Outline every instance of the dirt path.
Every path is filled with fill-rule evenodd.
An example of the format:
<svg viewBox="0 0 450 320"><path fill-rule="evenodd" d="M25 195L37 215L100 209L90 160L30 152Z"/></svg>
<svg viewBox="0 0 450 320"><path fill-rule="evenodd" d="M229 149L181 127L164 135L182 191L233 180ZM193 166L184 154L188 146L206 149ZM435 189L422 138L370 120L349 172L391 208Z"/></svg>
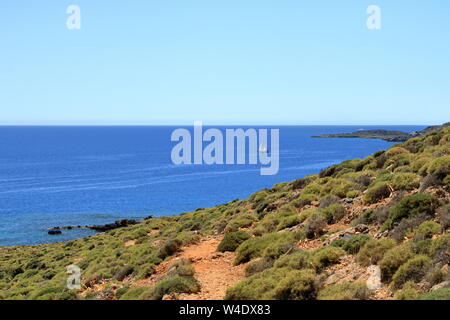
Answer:
<svg viewBox="0 0 450 320"><path fill-rule="evenodd" d="M218 245L223 237L209 237L203 239L199 242L185 247L171 259L162 263L156 267L155 274L151 277L140 282L137 286L148 286L155 285L159 278L165 274L170 266L177 260L182 259L190 259L195 270L194 277L200 282L201 288L201 292L194 294L178 294L168 297L169 299L186 300L220 300L224 298L227 288L245 278L244 265L233 266L234 253L230 252L221 253L216 251Z"/></svg>
<svg viewBox="0 0 450 320"><path fill-rule="evenodd" d="M245 277L244 269L245 265L233 266L234 253L230 252L220 253L215 251L221 240L221 237L208 238L196 245L190 246L185 248L181 255L182 258L190 259L196 272L194 277L201 283L201 291L196 294L180 294L177 299L184 300L220 300L224 298L227 288L241 280Z"/></svg>

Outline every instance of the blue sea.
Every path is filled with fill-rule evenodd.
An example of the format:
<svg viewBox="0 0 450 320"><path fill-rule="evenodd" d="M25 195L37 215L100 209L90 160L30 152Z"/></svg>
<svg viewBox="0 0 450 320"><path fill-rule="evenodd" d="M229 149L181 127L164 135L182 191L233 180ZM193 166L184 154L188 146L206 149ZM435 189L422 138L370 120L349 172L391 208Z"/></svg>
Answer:
<svg viewBox="0 0 450 320"><path fill-rule="evenodd" d="M407 131L419 130L424 126L289 126L275 127L280 129L280 168L278 174L271 176L260 176L260 165L174 165L171 161L171 150L176 143L170 141L171 133L176 127L165 126L67 127L34 127L6 126L0 128L0 245L34 244L72 239L93 234L93 231L81 229L63 231L63 235L53 236L47 235L47 228L55 226L105 224L124 218L139 218L151 215L157 216L170 215L216 205L240 198L245 198L257 190L317 172L330 165L349 159L366 156L378 150L387 148L393 144L381 140L367 139L317 139L310 136L326 133L336 133L378 128ZM247 128L241 126L227 128Z"/></svg>

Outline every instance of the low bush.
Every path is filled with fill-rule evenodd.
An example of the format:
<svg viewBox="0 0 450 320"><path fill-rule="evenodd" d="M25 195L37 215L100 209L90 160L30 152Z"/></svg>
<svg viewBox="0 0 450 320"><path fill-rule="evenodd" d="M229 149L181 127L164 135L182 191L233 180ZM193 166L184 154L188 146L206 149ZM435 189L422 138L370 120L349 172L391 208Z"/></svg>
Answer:
<svg viewBox="0 0 450 320"><path fill-rule="evenodd" d="M254 261L249 263L245 268L245 275L248 277L260 272L261 272L272 267L273 265L273 261L274 260L263 257L265 258L259 258Z"/></svg>
<svg viewBox="0 0 450 320"><path fill-rule="evenodd" d="M223 252L227 251L231 251L233 252L238 248L241 243L249 239L251 235L247 232L243 231L237 231L231 233L225 234L222 240L218 246L217 251Z"/></svg>
<svg viewBox="0 0 450 320"><path fill-rule="evenodd" d="M238 231L241 228L245 228L250 227L253 223L257 221L257 217L255 215L247 214L243 214L238 216L229 222L225 228L224 232L226 233Z"/></svg>
<svg viewBox="0 0 450 320"><path fill-rule="evenodd" d="M320 300L367 300L370 296L370 292L367 286L364 282L341 282L343 283L334 284L327 287L319 291L317 299Z"/></svg>
<svg viewBox="0 0 450 320"><path fill-rule="evenodd" d="M173 239L165 242L159 250L158 249L157 257L163 260L167 257L172 255L177 252L181 248L182 244L182 241L178 239Z"/></svg>
<svg viewBox="0 0 450 320"><path fill-rule="evenodd" d="M429 174L423 178L420 183L419 191L422 192L428 188L433 186L437 186L441 184L440 180L438 179L436 175Z"/></svg>
<svg viewBox="0 0 450 320"><path fill-rule="evenodd" d="M287 255L282 256L275 262L274 267L277 268L283 268L296 269L298 270L307 268L311 268L310 258L311 254L307 251L299 250Z"/></svg>
<svg viewBox="0 0 450 320"><path fill-rule="evenodd" d="M382 274L382 280L387 281L391 279L400 266L407 262L413 255L413 253L410 245L407 243L390 249L385 253L379 264Z"/></svg>
<svg viewBox="0 0 450 320"><path fill-rule="evenodd" d="M347 192L346 197L349 198L353 199L358 197L363 194L362 193L360 190L354 190Z"/></svg>
<svg viewBox="0 0 450 320"><path fill-rule="evenodd" d="M245 241L237 248L236 253L235 261L234 262L236 265L242 263L247 262L255 258L261 257L265 250L269 245L273 245L290 243L294 243L293 234L286 232L280 233L272 233L261 236L262 237L251 238Z"/></svg>
<svg viewBox="0 0 450 320"><path fill-rule="evenodd" d="M423 294L418 297L418 300L450 300L450 288L442 288L430 292L428 293Z"/></svg>
<svg viewBox="0 0 450 320"><path fill-rule="evenodd" d="M325 208L331 205L339 202L340 200L340 198L334 195L328 195L323 197L322 197L319 202L320 202L319 208Z"/></svg>
<svg viewBox="0 0 450 320"><path fill-rule="evenodd" d="M450 233L448 233L438 238L434 239L433 240L430 249L430 254L433 258L434 262L445 264L449 264L450 262L449 247L450 249Z"/></svg>
<svg viewBox="0 0 450 320"><path fill-rule="evenodd" d="M392 185L395 190L412 190L418 188L420 185L420 177L417 175L413 173L395 173L393 178L392 181Z"/></svg>
<svg viewBox="0 0 450 320"><path fill-rule="evenodd" d="M319 236L323 233L323 231L327 224L327 218L322 214L318 212L314 212L314 213L310 215L306 222L305 229L306 237L310 239L315 238Z"/></svg>
<svg viewBox="0 0 450 320"><path fill-rule="evenodd" d="M344 207L340 204L339 203L335 203L330 205L325 208L319 210L319 212L325 216L329 224L337 222L344 217L346 212Z"/></svg>
<svg viewBox="0 0 450 320"><path fill-rule="evenodd" d="M388 219L385 222L383 226L384 229L391 229L394 223L399 221L404 218L413 217L421 213L424 213L428 215L433 216L435 211L439 205L438 199L434 195L428 194L419 193L411 195L404 198L397 203L395 207L390 210Z"/></svg>
<svg viewBox="0 0 450 320"><path fill-rule="evenodd" d="M419 255L412 258L402 265L400 267L395 273L392 278L391 286L395 289L400 289L405 283L409 281L418 282L424 278L428 271L431 265L431 259L424 255Z"/></svg>
<svg viewBox="0 0 450 320"><path fill-rule="evenodd" d="M318 196L314 194L302 194L295 200L294 200L292 204L297 208L301 208L307 205L310 205L312 202L317 200L318 198Z"/></svg>
<svg viewBox="0 0 450 320"><path fill-rule="evenodd" d="M75 292L64 287L47 287L49 288L38 289L33 293L31 295L31 300L76 300L77 296Z"/></svg>
<svg viewBox="0 0 450 320"><path fill-rule="evenodd" d="M126 266L122 268L114 275L113 279L119 281L123 281L125 278L133 273L134 269L132 266Z"/></svg>
<svg viewBox="0 0 450 320"><path fill-rule="evenodd" d="M414 240L422 240L430 238L434 235L439 233L441 228L439 224L433 221L425 221L416 228L414 232Z"/></svg>
<svg viewBox="0 0 450 320"><path fill-rule="evenodd" d="M301 211L299 216L300 222L301 223L308 219L313 213L317 211L315 208L311 208L306 210Z"/></svg>
<svg viewBox="0 0 450 320"><path fill-rule="evenodd" d="M450 228L450 205L448 205L441 207L438 211L440 224L442 228L442 230L446 230Z"/></svg>
<svg viewBox="0 0 450 320"><path fill-rule="evenodd" d="M376 222L376 218L374 214L374 210L372 209L366 209L364 212L359 215L356 219L352 220L351 225L354 226L358 225L359 224L363 224L370 225Z"/></svg>
<svg viewBox="0 0 450 320"><path fill-rule="evenodd" d="M359 252L356 258L357 262L361 265L364 266L374 265L381 261L387 251L393 248L396 244L394 240L387 238L378 240L372 239L367 241L362 247Z"/></svg>
<svg viewBox="0 0 450 320"><path fill-rule="evenodd" d="M376 184L368 189L366 191L364 195L363 200L365 204L370 204L375 203L385 198L389 197L391 192L390 188L388 184L384 182L381 182Z"/></svg>
<svg viewBox="0 0 450 320"><path fill-rule="evenodd" d="M191 277L194 275L195 271L191 263L188 259L182 259L178 260L169 267L167 272L165 276L166 278L169 277L181 276L184 277Z"/></svg>
<svg viewBox="0 0 450 320"><path fill-rule="evenodd" d="M427 173L432 174L436 176L441 180L443 180L446 176L450 174L450 156L442 156L431 161L427 168Z"/></svg>
<svg viewBox="0 0 450 320"><path fill-rule="evenodd" d="M325 268L330 265L338 263L341 257L345 255L345 252L341 248L329 246L330 247L321 248L314 251L312 255L310 260L312 264L316 270L321 270Z"/></svg>
<svg viewBox="0 0 450 320"><path fill-rule="evenodd" d="M154 288L150 287L137 287L126 290L126 292L121 294L120 296L120 300L139 300L139 298L143 293L147 291L150 291Z"/></svg>
<svg viewBox="0 0 450 320"><path fill-rule="evenodd" d="M431 217L425 213L421 213L416 216L415 216L408 218L402 219L396 227L392 230L391 235L392 238L399 242L403 241L407 235L410 235L413 231L415 229L424 222L428 221Z"/></svg>
<svg viewBox="0 0 450 320"><path fill-rule="evenodd" d="M406 149L402 147L392 147L386 151L385 154L387 157L391 157L396 155L405 153L409 153L410 152Z"/></svg>
<svg viewBox="0 0 450 320"><path fill-rule="evenodd" d="M292 215L285 217L281 218L279 223L277 227L277 231L279 231L288 228L293 227L301 223L301 219L299 215Z"/></svg>
<svg viewBox="0 0 450 320"><path fill-rule="evenodd" d="M150 290L144 291L139 297L140 299L147 300L161 300L164 295L172 293L196 293L200 291L200 285L197 280L191 277L186 277L177 276L161 280Z"/></svg>
<svg viewBox="0 0 450 320"><path fill-rule="evenodd" d="M394 295L394 300L416 300L419 295L419 294L414 285L414 282L410 281L406 283L405 284L402 289L397 291Z"/></svg>
<svg viewBox="0 0 450 320"><path fill-rule="evenodd" d="M343 238L339 239L336 240L331 243L332 246L339 247L346 251L347 253L352 254L357 254L360 250L360 249L365 243L371 239L372 238L368 235L364 234L360 234L358 235L354 235L347 238Z"/></svg>
<svg viewBox="0 0 450 320"><path fill-rule="evenodd" d="M315 279L315 272L312 270L293 270L285 268L270 268L254 275L246 279L227 289L225 300L267 300L280 299L284 300L293 299L314 299L316 294Z"/></svg>
<svg viewBox="0 0 450 320"><path fill-rule="evenodd" d="M450 280L450 276L448 272L442 268L442 269L438 267L433 267L433 268L429 270L425 277L425 280L431 284L433 286L445 281L446 281L446 279Z"/></svg>

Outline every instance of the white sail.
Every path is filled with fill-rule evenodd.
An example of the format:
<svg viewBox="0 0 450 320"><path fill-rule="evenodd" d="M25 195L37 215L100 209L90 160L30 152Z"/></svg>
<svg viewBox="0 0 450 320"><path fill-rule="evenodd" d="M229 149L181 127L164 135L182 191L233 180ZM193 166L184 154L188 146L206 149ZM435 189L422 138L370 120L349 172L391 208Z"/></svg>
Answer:
<svg viewBox="0 0 450 320"><path fill-rule="evenodd" d="M263 144L261 144L259 148L259 152L262 153L267 153L267 149L265 145Z"/></svg>

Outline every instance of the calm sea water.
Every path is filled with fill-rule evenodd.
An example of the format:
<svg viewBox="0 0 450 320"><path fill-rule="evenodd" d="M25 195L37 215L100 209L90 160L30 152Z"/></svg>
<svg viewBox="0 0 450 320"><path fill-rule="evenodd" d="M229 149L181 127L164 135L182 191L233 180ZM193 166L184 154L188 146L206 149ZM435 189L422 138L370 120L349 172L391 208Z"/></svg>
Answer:
<svg viewBox="0 0 450 320"><path fill-rule="evenodd" d="M377 150L384 149L393 144L381 140L359 139L313 139L312 135L378 128L411 131L424 128L420 126L280 126L280 169L278 174L273 176L260 176L260 165L204 165L178 166L171 164L170 153L174 143L170 141L170 136L175 127L0 127L0 245L30 244L66 240L93 234L88 230L65 231L61 236L48 236L46 229L53 226L99 224L108 223L123 218L137 218L151 215L170 215L203 207L208 207L238 198L245 198L255 191L316 172L325 167L343 160L366 156Z"/></svg>

